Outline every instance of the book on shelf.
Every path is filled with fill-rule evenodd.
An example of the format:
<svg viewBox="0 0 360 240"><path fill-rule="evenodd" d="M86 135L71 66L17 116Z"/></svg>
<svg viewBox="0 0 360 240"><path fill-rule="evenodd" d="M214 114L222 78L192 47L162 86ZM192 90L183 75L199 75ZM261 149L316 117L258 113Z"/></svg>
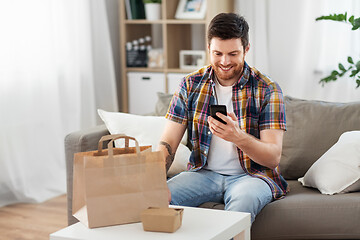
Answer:
<svg viewBox="0 0 360 240"><path fill-rule="evenodd" d="M128 20L139 19L145 19L145 11L144 4L142 0L125 0L125 5L127 18Z"/></svg>
<svg viewBox="0 0 360 240"><path fill-rule="evenodd" d="M131 8L130 4L130 0L125 0L125 4L126 14L128 20L132 20L133 19L132 16Z"/></svg>

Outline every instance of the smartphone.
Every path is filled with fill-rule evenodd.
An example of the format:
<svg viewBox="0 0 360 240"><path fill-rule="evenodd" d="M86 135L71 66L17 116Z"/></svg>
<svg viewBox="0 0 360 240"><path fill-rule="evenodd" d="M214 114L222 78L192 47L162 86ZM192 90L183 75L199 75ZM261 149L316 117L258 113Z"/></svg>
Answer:
<svg viewBox="0 0 360 240"><path fill-rule="evenodd" d="M216 115L217 112L219 112L224 115L227 116L227 110L225 105L210 105L210 115L217 120L224 124L226 124L226 122L221 119L217 116Z"/></svg>

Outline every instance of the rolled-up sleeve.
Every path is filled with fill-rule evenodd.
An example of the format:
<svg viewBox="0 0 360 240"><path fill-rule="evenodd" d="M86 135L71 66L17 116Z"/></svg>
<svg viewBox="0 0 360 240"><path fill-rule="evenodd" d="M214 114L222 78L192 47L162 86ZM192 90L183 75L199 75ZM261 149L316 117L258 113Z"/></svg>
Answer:
<svg viewBox="0 0 360 240"><path fill-rule="evenodd" d="M178 90L175 92L170 103L167 113L165 117L165 118L178 123L185 125L187 124L188 118L187 99L188 93L187 82L187 78L184 78L179 86Z"/></svg>
<svg viewBox="0 0 360 240"><path fill-rule="evenodd" d="M266 91L265 98L263 104L261 108L259 119L259 126L260 130L269 129L281 129L286 130L286 122L285 107L284 100L281 88L276 82L272 82L269 86Z"/></svg>

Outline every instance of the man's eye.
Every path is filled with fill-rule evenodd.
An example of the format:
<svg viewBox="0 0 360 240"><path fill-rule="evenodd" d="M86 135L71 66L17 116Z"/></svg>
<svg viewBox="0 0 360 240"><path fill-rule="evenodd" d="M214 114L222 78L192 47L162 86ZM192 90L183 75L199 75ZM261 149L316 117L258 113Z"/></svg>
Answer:
<svg viewBox="0 0 360 240"><path fill-rule="evenodd" d="M221 56L221 53L217 52L213 53L217 56Z"/></svg>
<svg viewBox="0 0 360 240"><path fill-rule="evenodd" d="M230 56L236 56L237 54L238 53L234 53L230 54Z"/></svg>

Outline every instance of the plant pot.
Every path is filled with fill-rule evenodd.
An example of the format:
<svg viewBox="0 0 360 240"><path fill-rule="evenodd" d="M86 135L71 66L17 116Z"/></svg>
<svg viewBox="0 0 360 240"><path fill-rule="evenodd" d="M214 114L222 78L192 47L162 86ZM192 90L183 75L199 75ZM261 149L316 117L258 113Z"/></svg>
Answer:
<svg viewBox="0 0 360 240"><path fill-rule="evenodd" d="M146 19L149 20L157 20L161 19L161 4L159 3L146 3L145 5L145 9Z"/></svg>

